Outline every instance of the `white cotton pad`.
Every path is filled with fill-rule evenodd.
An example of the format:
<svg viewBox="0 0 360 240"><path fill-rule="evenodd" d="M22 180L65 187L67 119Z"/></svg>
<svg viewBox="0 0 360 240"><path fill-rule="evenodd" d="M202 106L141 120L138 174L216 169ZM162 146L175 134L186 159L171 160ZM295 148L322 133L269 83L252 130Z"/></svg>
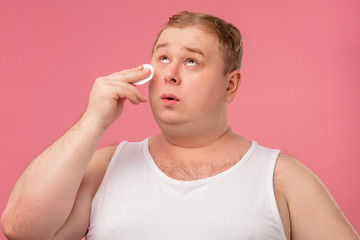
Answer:
<svg viewBox="0 0 360 240"><path fill-rule="evenodd" d="M153 78L154 72L154 67L153 69L152 65L148 64L143 64L144 69L150 69L151 73L149 76L144 79L141 80L132 84L136 85L141 85L147 82Z"/></svg>

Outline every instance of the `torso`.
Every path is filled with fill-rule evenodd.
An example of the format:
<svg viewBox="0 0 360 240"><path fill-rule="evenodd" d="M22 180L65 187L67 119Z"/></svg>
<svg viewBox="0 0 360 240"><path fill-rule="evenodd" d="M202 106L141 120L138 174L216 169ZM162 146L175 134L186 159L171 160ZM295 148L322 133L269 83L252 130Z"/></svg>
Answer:
<svg viewBox="0 0 360 240"><path fill-rule="evenodd" d="M218 156L215 154L205 157L198 161L185 161L180 158L176 159L167 157L168 155L163 152L161 148L154 147L155 145L150 146L149 150L156 164L164 174L174 179L185 181L189 181L207 178L225 171L233 166L240 161L251 145L251 141L244 139L235 152L231 152L227 151L224 158L224 152ZM281 178L281 159L283 155L281 153L275 167L274 176L274 192L279 212L287 239L291 239L289 211L284 188L282 183L284 179Z"/></svg>
<svg viewBox="0 0 360 240"><path fill-rule="evenodd" d="M236 156L232 158L225 162L219 161L213 161L209 162L207 158L207 162L192 163L191 165L187 165L182 162L171 159L159 157L155 152L150 152L156 164L161 170L164 173L171 178L178 180L186 181L190 181L207 178L215 175L225 171L235 165L241 158L241 156Z"/></svg>

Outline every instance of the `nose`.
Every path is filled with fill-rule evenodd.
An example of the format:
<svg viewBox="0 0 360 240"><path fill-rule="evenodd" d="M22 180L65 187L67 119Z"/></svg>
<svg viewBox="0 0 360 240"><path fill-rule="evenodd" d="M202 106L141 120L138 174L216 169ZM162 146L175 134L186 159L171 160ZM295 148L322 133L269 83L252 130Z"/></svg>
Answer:
<svg viewBox="0 0 360 240"><path fill-rule="evenodd" d="M166 68L164 75L164 78L166 82L166 83L178 85L181 83L181 77L180 79L179 69L180 71L178 64L175 62L168 64L167 70Z"/></svg>

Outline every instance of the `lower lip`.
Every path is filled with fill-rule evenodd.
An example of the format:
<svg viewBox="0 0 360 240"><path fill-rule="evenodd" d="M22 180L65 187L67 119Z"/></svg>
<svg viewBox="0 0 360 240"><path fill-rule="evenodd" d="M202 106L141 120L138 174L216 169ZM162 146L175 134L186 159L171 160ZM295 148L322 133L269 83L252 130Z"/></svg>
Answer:
<svg viewBox="0 0 360 240"><path fill-rule="evenodd" d="M163 99L162 100L164 104L164 105L168 106L172 106L176 104L177 102L178 104L178 100Z"/></svg>

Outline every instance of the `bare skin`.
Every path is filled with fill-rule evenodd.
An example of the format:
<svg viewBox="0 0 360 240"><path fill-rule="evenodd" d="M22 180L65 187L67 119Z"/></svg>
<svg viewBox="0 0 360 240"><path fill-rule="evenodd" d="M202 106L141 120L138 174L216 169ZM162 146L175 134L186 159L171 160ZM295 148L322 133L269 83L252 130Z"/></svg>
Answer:
<svg viewBox="0 0 360 240"><path fill-rule="evenodd" d="M223 75L223 62L215 37L194 26L181 29L172 28L164 30L160 37L151 62L155 69L155 75L149 86L149 97L154 116L161 130L160 134L152 137L149 142L149 150L155 162L166 175L180 180L193 180L210 177L230 168L240 160L250 146L250 141L232 132L227 123L227 105L235 96L241 79L239 69ZM32 162L19 179L12 192L2 218L2 225L4 232L9 239L81 239L85 234L89 225L91 202L101 182L116 146L112 146L95 151L97 145L103 133L120 115L126 99L137 105L148 100L131 84L149 75L149 71L144 71L139 67L111 74L97 79L90 95L89 105L80 120L71 127L67 132L36 158ZM298 161L281 153L275 166L274 181L275 196L287 239L360 239L319 179ZM163 99L164 94L173 96L177 100Z"/></svg>
<svg viewBox="0 0 360 240"><path fill-rule="evenodd" d="M339 208L328 191L318 178L307 168L295 159L284 154L280 154L275 167L274 178L274 192L279 212L287 239L358 239L357 234ZM237 135L229 129L226 134L217 142L213 142L217 150L217 144L221 145L226 142L227 154L221 151L210 151L202 148L194 149L179 150L177 146L169 146L169 149L157 147L156 141L162 142L161 136L155 136L149 144L151 155L158 166L165 174L174 179L186 181L196 180L210 177L220 173L232 167L237 163L250 147L250 141ZM233 159L234 152L237 157ZM204 152L210 153L204 156ZM190 162L189 159L196 159Z"/></svg>
<svg viewBox="0 0 360 240"><path fill-rule="evenodd" d="M106 169L112 147L98 151L94 154L97 145L103 133L121 114L125 101L129 99L134 105L148 100L131 84L150 75L150 70L143 71L142 65L138 67L118 72L97 79L90 94L89 103L83 115L68 131L33 160L18 180L14 187L1 219L3 231L9 239L81 239L86 232L89 221L90 207L92 198L97 190Z"/></svg>

